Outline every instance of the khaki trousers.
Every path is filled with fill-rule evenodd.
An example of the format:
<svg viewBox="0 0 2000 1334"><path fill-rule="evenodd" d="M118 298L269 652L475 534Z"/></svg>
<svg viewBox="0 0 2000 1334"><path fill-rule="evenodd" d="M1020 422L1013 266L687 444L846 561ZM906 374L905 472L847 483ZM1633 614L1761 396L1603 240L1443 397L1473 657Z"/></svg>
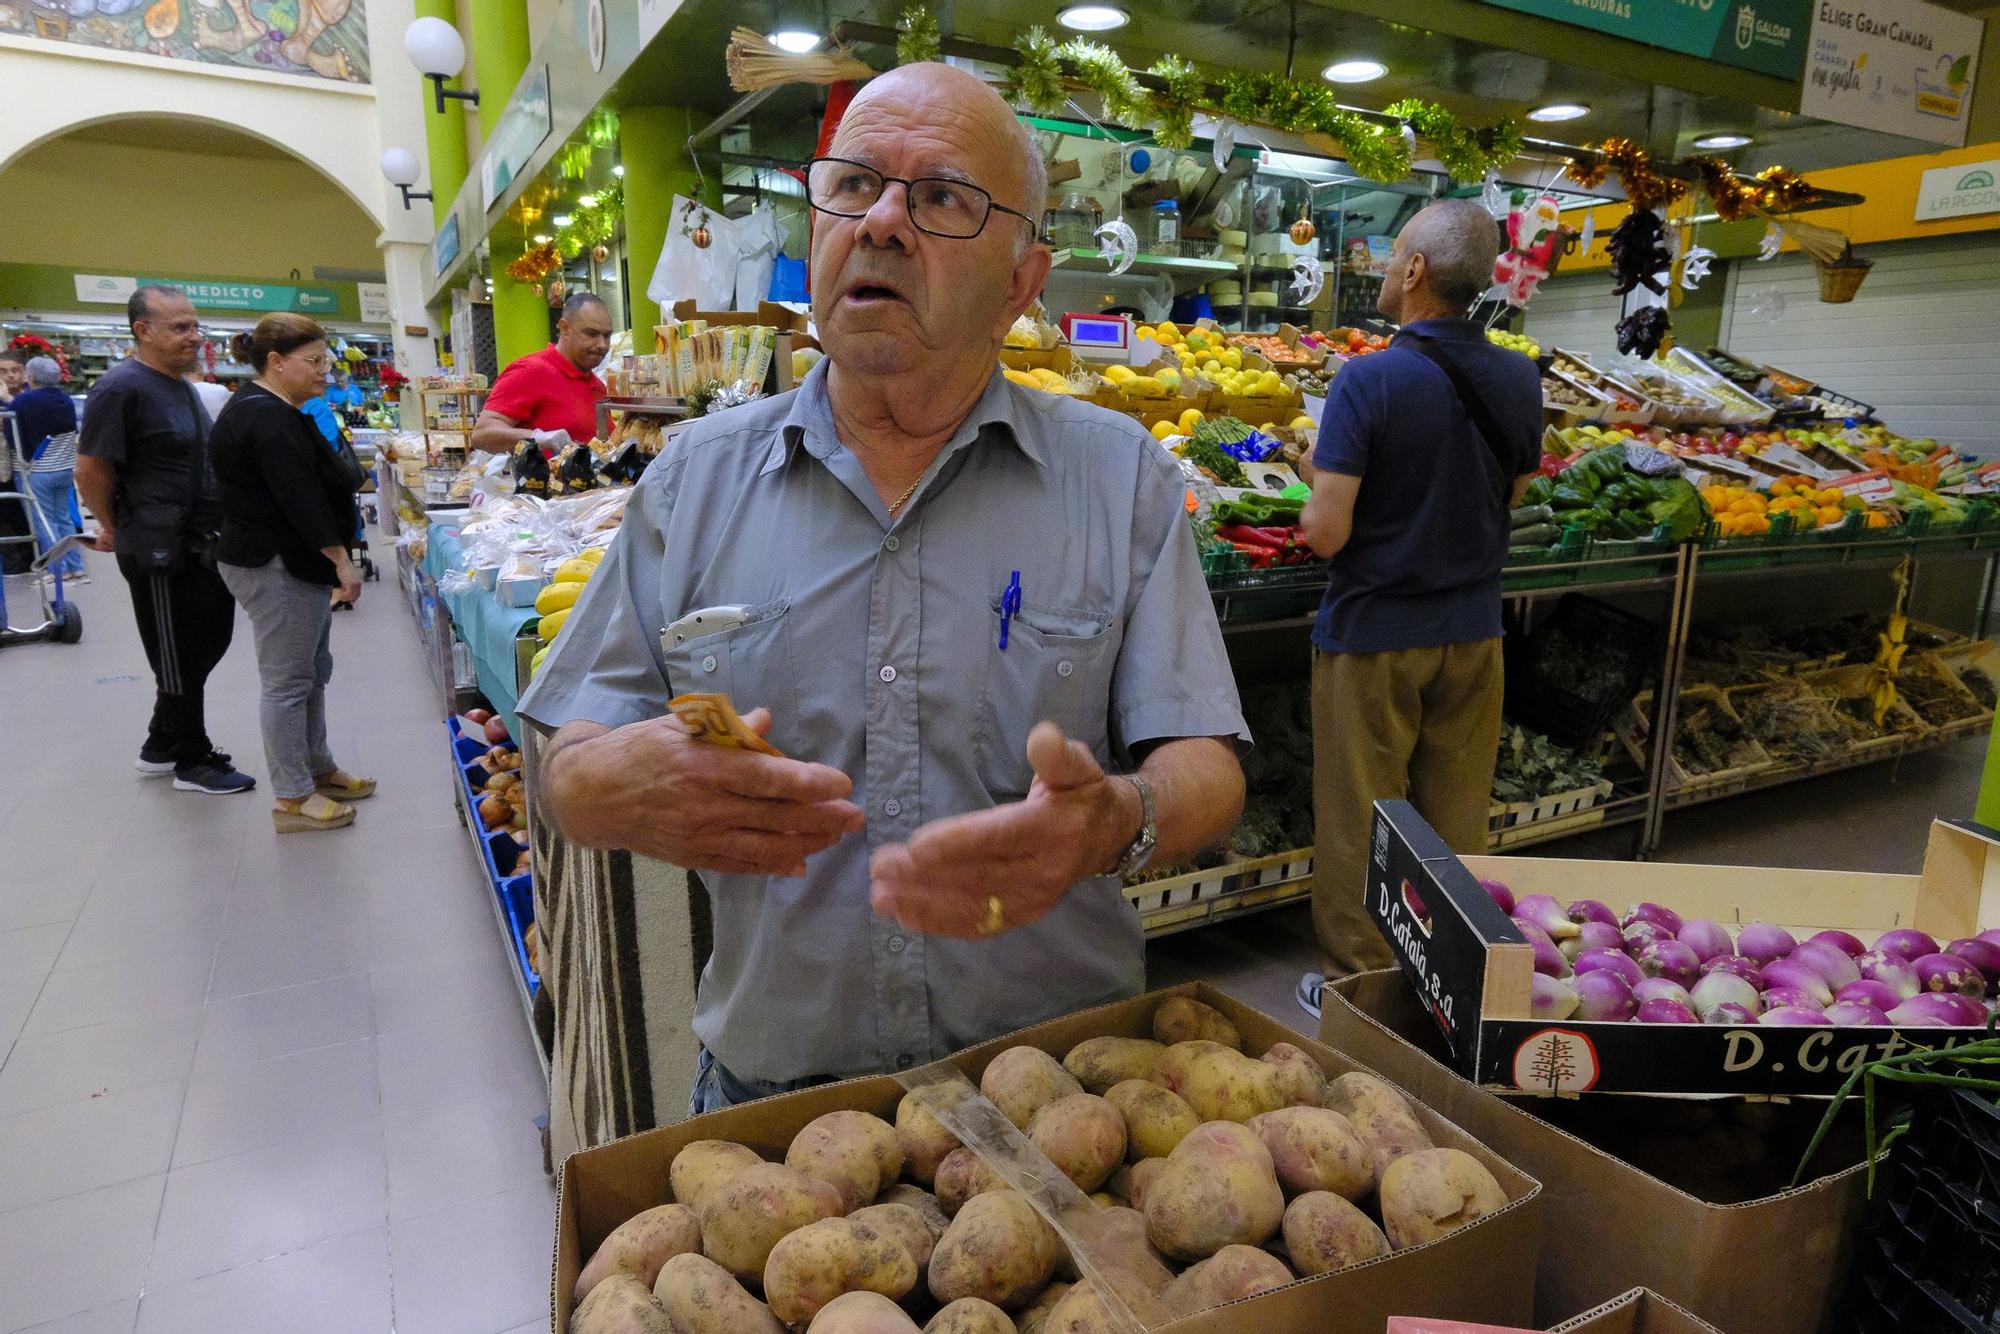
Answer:
<svg viewBox="0 0 2000 1334"><path fill-rule="evenodd" d="M1315 784L1315 857L1313 909L1315 932L1336 974L1395 966L1394 956L1364 907L1374 800L1407 798L1455 852L1478 853L1485 851L1492 784L1500 735L1503 678L1500 638L1468 643L1361 654L1314 653L1311 685Z"/></svg>

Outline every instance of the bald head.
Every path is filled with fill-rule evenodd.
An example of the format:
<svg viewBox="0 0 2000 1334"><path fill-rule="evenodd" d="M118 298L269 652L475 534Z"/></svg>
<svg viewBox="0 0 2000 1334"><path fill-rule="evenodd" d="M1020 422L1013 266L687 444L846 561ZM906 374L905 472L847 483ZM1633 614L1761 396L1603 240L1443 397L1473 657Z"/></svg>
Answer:
<svg viewBox="0 0 2000 1334"><path fill-rule="evenodd" d="M1387 304L1393 294L1400 304L1421 295L1424 305L1442 307L1445 314L1462 315L1493 282L1493 266L1499 251L1499 231L1496 222L1479 201L1472 199L1445 199L1426 206L1409 221L1397 237L1391 271L1383 290L1383 313L1393 319L1423 318L1430 313L1410 314L1390 311ZM1423 262L1412 271L1411 259L1420 256Z"/></svg>

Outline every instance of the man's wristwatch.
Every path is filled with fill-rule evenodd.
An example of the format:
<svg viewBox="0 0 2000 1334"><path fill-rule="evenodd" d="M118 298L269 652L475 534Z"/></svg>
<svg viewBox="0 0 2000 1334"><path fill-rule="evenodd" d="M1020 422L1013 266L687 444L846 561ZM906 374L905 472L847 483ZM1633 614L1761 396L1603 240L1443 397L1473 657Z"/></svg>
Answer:
<svg viewBox="0 0 2000 1334"><path fill-rule="evenodd" d="M1156 809L1150 786L1146 780L1136 774L1117 775L1133 786L1139 794L1142 810L1142 822L1138 833L1121 854L1113 873L1127 879L1146 869L1157 846L1158 836Z"/></svg>

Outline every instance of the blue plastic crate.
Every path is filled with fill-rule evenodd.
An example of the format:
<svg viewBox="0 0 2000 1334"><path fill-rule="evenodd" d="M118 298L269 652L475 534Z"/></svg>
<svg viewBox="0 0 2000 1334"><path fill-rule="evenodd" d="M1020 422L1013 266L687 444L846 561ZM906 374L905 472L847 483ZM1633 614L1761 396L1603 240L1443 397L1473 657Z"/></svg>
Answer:
<svg viewBox="0 0 2000 1334"><path fill-rule="evenodd" d="M514 838L509 831L497 831L483 835L482 844L486 857L489 875L496 884L508 876L525 846Z"/></svg>
<svg viewBox="0 0 2000 1334"><path fill-rule="evenodd" d="M530 966L525 941L525 931L535 920L532 893L532 877L525 874L504 879L499 882L498 889L508 923L517 965L531 992L539 988L539 977Z"/></svg>

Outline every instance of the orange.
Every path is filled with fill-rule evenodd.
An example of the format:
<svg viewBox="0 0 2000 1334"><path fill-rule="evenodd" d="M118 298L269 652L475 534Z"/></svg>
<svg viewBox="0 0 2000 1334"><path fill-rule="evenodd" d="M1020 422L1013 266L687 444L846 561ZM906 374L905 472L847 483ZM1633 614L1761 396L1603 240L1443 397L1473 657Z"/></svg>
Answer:
<svg viewBox="0 0 2000 1334"><path fill-rule="evenodd" d="M1817 509L1816 514L1820 526L1832 526L1841 522L1844 517L1844 512L1838 504L1825 504Z"/></svg>
<svg viewBox="0 0 2000 1334"><path fill-rule="evenodd" d="M1866 526L1871 529L1878 529L1890 526L1890 521L1887 515L1879 511L1870 511L1866 517Z"/></svg>
<svg viewBox="0 0 2000 1334"><path fill-rule="evenodd" d="M1748 517L1745 521L1745 532L1749 535L1759 536L1768 534L1771 527L1770 520L1762 515Z"/></svg>

